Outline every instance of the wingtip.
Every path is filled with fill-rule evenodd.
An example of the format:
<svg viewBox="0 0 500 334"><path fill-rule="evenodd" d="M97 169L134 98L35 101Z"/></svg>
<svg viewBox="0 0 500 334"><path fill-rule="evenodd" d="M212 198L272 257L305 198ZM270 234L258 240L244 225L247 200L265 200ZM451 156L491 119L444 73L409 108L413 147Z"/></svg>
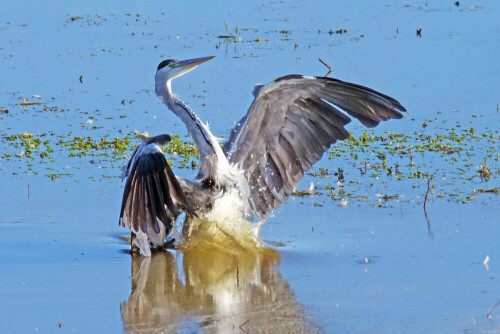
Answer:
<svg viewBox="0 0 500 334"><path fill-rule="evenodd" d="M299 74L289 74L291 75L287 75L279 77L274 80L274 82L278 82L287 80L298 79L303 79L304 77L303 75Z"/></svg>

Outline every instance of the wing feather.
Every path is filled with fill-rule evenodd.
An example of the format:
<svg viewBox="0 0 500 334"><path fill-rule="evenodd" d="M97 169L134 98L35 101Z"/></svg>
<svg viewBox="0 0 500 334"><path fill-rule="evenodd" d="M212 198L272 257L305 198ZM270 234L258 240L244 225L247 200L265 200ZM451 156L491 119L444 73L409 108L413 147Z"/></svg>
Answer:
<svg viewBox="0 0 500 334"><path fill-rule="evenodd" d="M171 170L160 147L154 142L143 142L134 152L124 174L127 176L120 213L120 225L128 227L136 234L144 233L150 242L156 245L162 245L166 236L171 230L173 226L173 219L180 213L178 209L184 209L190 213L195 214L176 177Z"/></svg>
<svg viewBox="0 0 500 334"><path fill-rule="evenodd" d="M164 223L167 228L171 225L171 221L166 210L164 195L164 191L161 189L165 189L161 186L160 178L159 175L155 173L153 176L154 180L154 188L152 185L152 191L155 191L156 195L159 200L156 207L157 208L158 216L161 222ZM177 210L176 212L172 212L177 215ZM167 196L168 198L168 194L166 194Z"/></svg>
<svg viewBox="0 0 500 334"><path fill-rule="evenodd" d="M132 218L133 226L136 231L139 230L140 224L140 220L139 222L140 217L139 213L140 203L139 190L139 186L136 181L135 183L134 181L134 186L133 188L135 201L131 203L133 207L132 214Z"/></svg>
<svg viewBox="0 0 500 334"><path fill-rule="evenodd" d="M335 142L349 137L349 133L345 128L352 116L368 127L374 127L382 121L401 118L405 109L397 100L369 88L331 78L317 77L306 77L299 75L290 75L276 79L273 83L262 88L255 98L248 112L231 132L229 139L224 146L224 150L230 162L238 165L242 168L250 190L248 199L250 207L261 219L285 202L306 171L310 169Z"/></svg>
<svg viewBox="0 0 500 334"><path fill-rule="evenodd" d="M140 182L139 181L140 189L140 193L139 210L139 225L142 231L143 230L146 234L148 230L147 212L146 205L146 185L144 181L146 177L142 176Z"/></svg>
<svg viewBox="0 0 500 334"><path fill-rule="evenodd" d="M157 209L159 203L162 203L162 197L157 194L153 188L153 181L151 180L152 176L147 176L147 198L146 198L148 206L148 216L149 226L153 227L156 234L160 233L160 229L156 221L156 217L160 217L160 221L164 222L164 216L160 216L156 209ZM159 201L155 200L156 197Z"/></svg>

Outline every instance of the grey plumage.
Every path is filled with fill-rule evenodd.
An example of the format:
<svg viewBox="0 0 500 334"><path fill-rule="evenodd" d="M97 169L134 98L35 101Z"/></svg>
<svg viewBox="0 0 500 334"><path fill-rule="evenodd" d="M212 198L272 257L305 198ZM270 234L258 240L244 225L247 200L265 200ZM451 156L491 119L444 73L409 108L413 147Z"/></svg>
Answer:
<svg viewBox="0 0 500 334"><path fill-rule="evenodd" d="M168 165L158 143L169 139L168 135L153 137L142 136L142 142L132 156L125 173L127 178L119 223L130 228L139 238L137 244L145 255L149 253L149 242L160 246L172 227L172 222L182 210L187 213L187 220L197 213L203 215L213 210L215 201L224 196L228 190L236 190L243 207L242 215L250 218L256 215L262 220L273 210L285 202L304 175L336 141L348 138L350 133L344 128L354 117L367 127L374 127L382 121L401 118L405 108L395 99L366 87L330 78L293 75L284 76L265 86L257 85L253 90L254 99L247 113L231 132L228 140L221 149L217 139L195 113L174 95L171 88L171 81L214 57L205 57L187 60L167 60L160 63L155 78L157 95L185 124L200 151L201 167L197 177L191 181L175 177Z"/></svg>
<svg viewBox="0 0 500 334"><path fill-rule="evenodd" d="M133 153L122 175L127 178L125 186L120 215L120 225L127 227L137 235L146 235L149 240L157 245L162 245L166 236L170 233L173 226L173 221L179 214L179 209L184 209L192 215L196 215L168 164L160 146L171 140L169 135L161 135L154 137L149 137L145 135L140 135L142 142ZM146 240L138 240L138 242L147 242Z"/></svg>
<svg viewBox="0 0 500 334"><path fill-rule="evenodd" d="M285 202L306 171L312 168L313 164L317 162L334 142L348 138L350 133L343 127L352 120L345 113L362 122L365 126L373 127L383 120L402 118L401 112L406 110L399 102L388 96L366 87L341 81L336 79L321 77L306 77L299 75L290 75L277 79L272 83L260 89L246 115L231 132L230 137L224 148L229 161L240 166L248 182L251 194L249 201L252 209L261 219Z"/></svg>

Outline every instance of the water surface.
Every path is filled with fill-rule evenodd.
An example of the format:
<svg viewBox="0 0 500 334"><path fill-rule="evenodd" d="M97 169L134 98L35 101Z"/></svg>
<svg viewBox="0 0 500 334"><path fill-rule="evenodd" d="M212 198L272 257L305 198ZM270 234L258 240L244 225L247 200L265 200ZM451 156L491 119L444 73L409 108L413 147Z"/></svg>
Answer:
<svg viewBox="0 0 500 334"><path fill-rule="evenodd" d="M500 332L500 308L493 308L500 298L498 237L500 228L498 195L476 192L500 187L498 168L499 97L500 5L494 1L434 3L423 1L345 1L149 2L49 2L4 1L0 13L0 186L0 332L8 332L206 332L319 332L374 333L409 332L419 333ZM473 128L476 136L451 145L464 147L461 153L414 152L414 167L410 167L408 153L391 155L384 142L375 142L385 150L387 163L377 157L378 148L360 153L357 160L346 152L339 158L329 153L316 166L330 170L326 177L307 175L298 188L305 189L314 181L318 195L292 198L265 223L260 234L268 249L254 252L222 252L209 249L161 252L149 259L131 258L120 238L129 234L117 224L123 184L118 177L126 154L89 154L80 158L56 142L79 136L86 138L123 138L134 130L185 135L184 126L163 106L153 92L155 67L164 58L217 57L174 83L174 90L220 135L226 135L251 103L253 85L292 73L323 76L328 69L317 60L321 58L334 68L330 76L368 86L395 97L410 111L405 119L383 123L371 133L378 137L396 132L410 137L403 150L418 144L421 136L447 135ZM42 157L35 148L32 160L7 137L27 132L50 140L52 158ZM492 174L486 183L476 171L485 158ZM434 175L425 218L423 203L430 174ZM194 171L174 165L175 174L193 178ZM354 136L362 135L364 128L357 122L348 125ZM338 187L338 167L344 169L343 195ZM386 167L395 168L398 163L403 177L390 176ZM347 206L339 206L342 197L348 199ZM371 163L363 174L363 161ZM234 38L217 38L230 32ZM17 105L25 101L42 104ZM490 259L487 266L482 264L487 255ZM412 177L419 169L423 176Z"/></svg>

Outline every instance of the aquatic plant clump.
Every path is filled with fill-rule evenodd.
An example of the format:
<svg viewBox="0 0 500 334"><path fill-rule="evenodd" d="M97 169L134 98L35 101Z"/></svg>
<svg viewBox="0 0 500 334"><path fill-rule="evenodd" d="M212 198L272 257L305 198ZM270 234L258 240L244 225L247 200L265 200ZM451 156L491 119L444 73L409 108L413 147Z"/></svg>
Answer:
<svg viewBox="0 0 500 334"><path fill-rule="evenodd" d="M107 135L102 137L90 136L85 137L81 136L75 136L71 133L64 135L57 135L52 132L48 133L36 134L27 132L16 134L8 134L0 132L1 141L4 146L4 150L0 155L0 161L11 162L17 164L24 162L28 166L33 166L33 163L45 163L49 162L56 163L53 157L54 154L60 157L66 156L70 158L94 158L99 157L102 163L108 162L111 163L128 159L128 155L138 146L139 140L134 133L130 133L120 138L116 137L112 138ZM189 141L182 141L179 135L173 135L171 141L164 146L164 150L168 156L168 160L171 165L178 168L194 167L199 156L198 149Z"/></svg>
<svg viewBox="0 0 500 334"><path fill-rule="evenodd" d="M485 191L487 181L498 183L500 175L500 131L488 129L480 133L474 128L459 128L429 130L423 129L410 134L393 132L389 132L379 135L373 130L365 130L361 136L355 136L351 134L350 138L333 146L329 152L328 158L340 165L339 170L346 171L349 181L342 187L344 192L341 197L350 196L358 198L369 198L363 195L359 195L363 188L358 185L364 176L370 188L374 184L367 180L371 179L378 183L385 184L392 180L401 181L404 185L399 193L405 193L404 189L415 190L415 196L422 192L431 177L432 187L438 198L447 198L453 201L466 203L474 199L474 194L491 192ZM379 195L379 203L387 202L387 195ZM322 187L332 195L331 188ZM320 176L325 177L324 170ZM358 179L357 174L363 177Z"/></svg>
<svg viewBox="0 0 500 334"><path fill-rule="evenodd" d="M432 178L432 198L445 198L454 202L467 203L479 196L496 196L500 187L500 131L488 129L481 131L473 127L463 128L459 125L448 129L432 129L426 125L412 133L385 132L381 134L376 130L364 130L359 136L352 133L350 137L333 145L325 156L328 161L323 166L314 168L308 173L306 184L313 182L313 186L295 190L292 196L316 196L315 205L324 205L323 201L318 201L319 196L326 196L338 202L346 198L350 201L370 201L374 199L375 205L387 205L392 201L420 197L425 191L428 179ZM78 174L68 174L60 160L65 159L78 165L90 162L97 167L108 166L115 170L92 180L96 181L111 177L118 177L121 172L120 167L139 143L135 133L131 132L120 137L105 136L76 136L71 132L66 134L21 132L13 134L0 131L1 141L3 148L0 154L0 169L4 172L15 167L16 174L39 174L45 169L49 173L43 174L55 181L62 177L78 178ZM193 168L197 166L199 157L198 148L190 141L181 139L180 135L173 135L172 140L163 147L171 168ZM395 187L393 181L401 183Z"/></svg>

